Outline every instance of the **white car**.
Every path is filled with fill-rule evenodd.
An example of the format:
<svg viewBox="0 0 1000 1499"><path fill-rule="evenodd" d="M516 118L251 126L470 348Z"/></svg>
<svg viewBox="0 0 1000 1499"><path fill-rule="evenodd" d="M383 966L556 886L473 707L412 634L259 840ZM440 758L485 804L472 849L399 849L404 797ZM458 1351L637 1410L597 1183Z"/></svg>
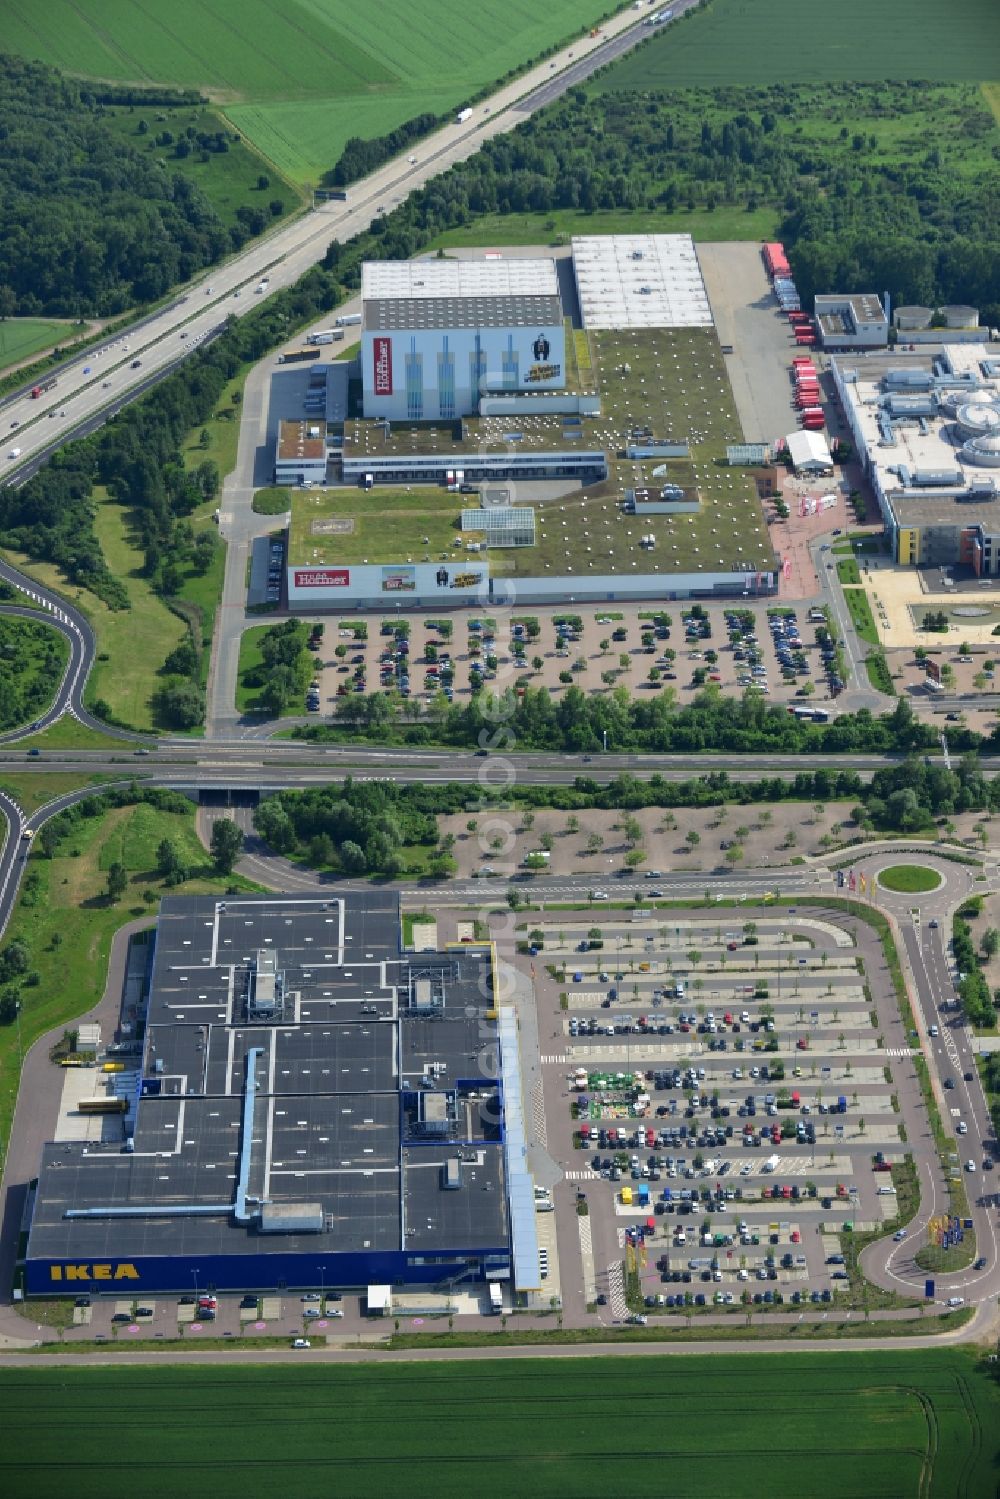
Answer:
<svg viewBox="0 0 1000 1499"><path fill-rule="evenodd" d="M293 1340L292 1347L295 1349L311 1349L311 1343L308 1339L302 1338L297 1338Z"/></svg>

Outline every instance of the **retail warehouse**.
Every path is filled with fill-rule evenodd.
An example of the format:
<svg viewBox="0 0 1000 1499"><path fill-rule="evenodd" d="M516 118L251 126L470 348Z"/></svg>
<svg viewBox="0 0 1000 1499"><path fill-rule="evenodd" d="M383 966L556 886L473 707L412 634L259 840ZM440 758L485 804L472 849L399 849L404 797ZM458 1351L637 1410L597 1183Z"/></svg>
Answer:
<svg viewBox="0 0 1000 1499"><path fill-rule="evenodd" d="M555 263L551 259L496 258L487 260L429 260L364 263L362 283L363 326L361 346L365 417L414 421L447 421L478 412L480 397L486 394L561 389L565 384L565 331Z"/></svg>
<svg viewBox="0 0 1000 1499"><path fill-rule="evenodd" d="M361 340L348 416L326 425L327 473L318 485L306 477L292 499L285 592L291 611L384 607L389 600L416 608L500 600L513 579L522 603L771 595L777 587L776 562L756 492L747 477L721 465L728 444L743 439L693 240L684 234L578 238L560 269L553 259L485 252L466 258L371 263L363 267ZM641 489L673 497L652 517L640 517L628 497ZM329 366L343 384L344 364Z"/></svg>
<svg viewBox="0 0 1000 1499"><path fill-rule="evenodd" d="M45 1146L31 1205L24 1280L29 1296L110 1291L286 1290L397 1284L445 1290L465 1281L504 1280L521 1292L540 1285L531 1183L526 1177L515 1020L493 1006L493 956L488 946L416 955L401 951L398 899L386 892L346 898L259 897L167 899L160 907L139 1062L108 1080L123 1109L107 1121L118 1137L84 1141L61 1139Z"/></svg>

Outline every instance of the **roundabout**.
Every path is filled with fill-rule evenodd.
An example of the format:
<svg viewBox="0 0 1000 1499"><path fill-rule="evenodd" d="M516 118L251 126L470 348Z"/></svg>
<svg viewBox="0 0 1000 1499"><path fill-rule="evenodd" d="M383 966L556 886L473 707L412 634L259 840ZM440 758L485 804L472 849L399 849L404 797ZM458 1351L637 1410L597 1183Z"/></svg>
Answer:
<svg viewBox="0 0 1000 1499"><path fill-rule="evenodd" d="M880 869L877 874L877 882L879 886L893 893L916 894L930 893L941 888L944 883L944 877L935 870L924 865L908 864L894 864Z"/></svg>

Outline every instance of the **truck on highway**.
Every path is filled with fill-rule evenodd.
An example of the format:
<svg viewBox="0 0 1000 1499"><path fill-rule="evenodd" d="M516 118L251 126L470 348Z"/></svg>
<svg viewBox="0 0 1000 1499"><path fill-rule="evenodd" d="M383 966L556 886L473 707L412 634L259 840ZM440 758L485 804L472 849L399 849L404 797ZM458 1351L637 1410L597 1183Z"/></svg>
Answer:
<svg viewBox="0 0 1000 1499"><path fill-rule="evenodd" d="M45 393L55 388L57 384L57 380L53 377L34 386L31 391L31 398L38 399Z"/></svg>
<svg viewBox="0 0 1000 1499"><path fill-rule="evenodd" d="M347 326L360 325L362 321L362 317L360 313L348 314L338 316L335 320L335 327L342 328Z"/></svg>
<svg viewBox="0 0 1000 1499"><path fill-rule="evenodd" d="M339 328L334 328L317 331L306 335L306 342L315 345L323 345L342 340L345 336L343 330Z"/></svg>
<svg viewBox="0 0 1000 1499"><path fill-rule="evenodd" d="M288 351L277 356L277 363L282 364L300 362L320 358L319 348L311 348Z"/></svg>
<svg viewBox="0 0 1000 1499"><path fill-rule="evenodd" d="M9 452L9 459L14 460L21 456L21 447L14 447Z"/></svg>
<svg viewBox="0 0 1000 1499"><path fill-rule="evenodd" d="M456 118L456 124L464 124L473 117L473 111L471 108L467 107L458 111Z"/></svg>

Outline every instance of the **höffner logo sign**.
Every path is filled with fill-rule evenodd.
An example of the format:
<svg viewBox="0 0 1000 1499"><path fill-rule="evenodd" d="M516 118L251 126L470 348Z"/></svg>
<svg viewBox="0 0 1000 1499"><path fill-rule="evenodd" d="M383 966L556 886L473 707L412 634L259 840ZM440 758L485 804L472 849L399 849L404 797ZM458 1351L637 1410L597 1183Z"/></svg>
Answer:
<svg viewBox="0 0 1000 1499"><path fill-rule="evenodd" d="M392 362L391 339L384 337L376 337L373 341L374 373L374 384L375 394L381 396L388 396L392 394Z"/></svg>

